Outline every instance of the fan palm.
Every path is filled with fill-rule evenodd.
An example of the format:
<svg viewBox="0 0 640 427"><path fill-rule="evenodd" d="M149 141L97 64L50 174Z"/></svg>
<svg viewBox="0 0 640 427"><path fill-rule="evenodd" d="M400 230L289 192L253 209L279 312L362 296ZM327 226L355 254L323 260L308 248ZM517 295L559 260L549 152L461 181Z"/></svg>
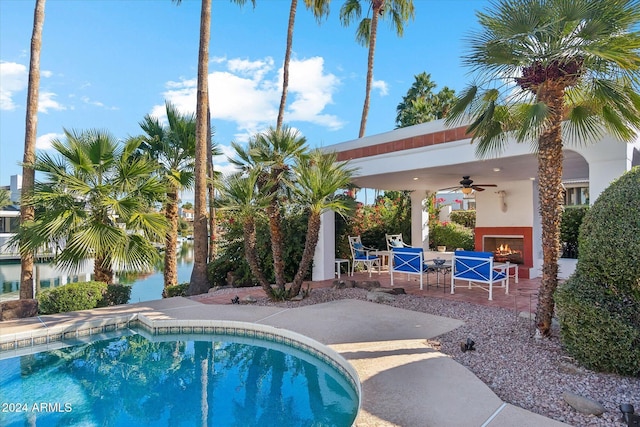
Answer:
<svg viewBox="0 0 640 427"><path fill-rule="evenodd" d="M66 140L53 140L52 145L59 155L56 159L47 153L39 155L34 166L35 170L44 174L46 181L36 183L33 194L29 200L30 206L38 206L39 214L35 221L24 226L20 231L18 237L24 249L32 252L43 245L62 243L65 247L52 259L55 264L67 269L77 268L85 259L94 258L94 280L112 283L114 269L134 271L147 270L153 266L159 255L151 243L160 241L167 229L167 222L161 213L151 212L151 204L165 193L163 182L153 176L156 164L146 158L134 155L140 142L134 139L121 146L112 135L104 131L90 130L79 133L65 130Z"/></svg>
<svg viewBox="0 0 640 427"><path fill-rule="evenodd" d="M195 154L195 118L193 114L187 115L180 114L175 106L167 101L165 105L168 125L163 125L158 118L146 115L140 125L146 135L140 137L141 142L137 152L144 153L157 163L156 173L164 180L167 190L165 208L165 214L169 227L165 241L164 270L164 288L177 284L177 246L178 224L178 203L180 191L192 187L193 183L194 158Z"/></svg>
<svg viewBox="0 0 640 427"><path fill-rule="evenodd" d="M306 151L306 139L293 129L286 126L279 130L272 128L255 136L249 143L246 149L236 144L232 144L236 152L238 159L230 159L231 162L245 171L254 171L257 175L257 183L259 191L270 201L266 209L269 220L270 235L273 255L275 282L276 286L283 293L285 289L285 279L283 253L284 241L282 233L282 224L281 199L285 194L291 179L291 163Z"/></svg>
<svg viewBox="0 0 640 427"><path fill-rule="evenodd" d="M637 90L640 79L640 3L636 0L500 0L492 3L490 10L478 13L481 29L469 37L470 51L465 58L466 64L479 74L479 79L461 94L448 119L449 123L472 120L467 130L477 143L476 152L480 157L499 152L506 146L508 133L514 136L518 142L531 141L538 158L538 180L540 213L542 225L543 268L536 315L538 333L545 336L549 334L554 305L553 295L557 286L560 222L562 210L562 189L563 145L565 140L581 143L594 141L606 131L625 141L633 140L640 125L640 95Z"/></svg>
<svg viewBox="0 0 640 427"><path fill-rule="evenodd" d="M355 204L347 202L346 198L334 197L337 191L349 185L355 169L349 168L346 162L337 162L335 153L326 154L316 148L307 156L298 157L293 169L295 180L292 186L295 203L307 210L309 215L304 251L297 271L295 275L289 292L290 296L298 295L304 278L311 264L317 244L321 222L321 216L324 212L331 211L343 215L352 210Z"/></svg>
<svg viewBox="0 0 640 427"><path fill-rule="evenodd" d="M361 18L362 14L362 3L367 2L370 15L364 18L359 22L356 34L356 41L362 45L368 48L368 60L365 97L362 114L359 135L359 139L365 135L367 118L369 110L370 96L373 80L374 57L375 53L379 17L390 20L398 36L402 36L404 31L404 25L409 19L413 19L415 14L413 0L346 0L340 11L340 20L344 26L349 26L353 21Z"/></svg>
<svg viewBox="0 0 640 427"><path fill-rule="evenodd" d="M258 186L259 174L256 169L248 173L239 173L228 176L221 187L221 204L225 210L234 211L234 217L242 223L245 253L246 258L252 273L269 298L274 299L275 294L271 285L264 275L257 256L256 243L256 220L259 216L264 214L265 209L269 206L269 200L260 193Z"/></svg>
<svg viewBox="0 0 640 427"><path fill-rule="evenodd" d="M12 203L10 195L10 191L6 189L0 189L0 209L12 205Z"/></svg>

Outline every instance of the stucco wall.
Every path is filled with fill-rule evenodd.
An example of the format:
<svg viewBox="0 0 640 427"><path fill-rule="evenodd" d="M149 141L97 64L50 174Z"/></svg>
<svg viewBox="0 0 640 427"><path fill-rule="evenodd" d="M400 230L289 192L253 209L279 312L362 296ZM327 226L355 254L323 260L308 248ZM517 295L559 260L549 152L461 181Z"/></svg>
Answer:
<svg viewBox="0 0 640 427"><path fill-rule="evenodd" d="M481 227L488 227L533 226L533 212L534 208L533 185L532 181L527 180L525 181L517 181L502 183L497 188L487 188L485 191L476 193L476 226ZM505 191L504 201L506 205L506 211L503 211L499 191Z"/></svg>

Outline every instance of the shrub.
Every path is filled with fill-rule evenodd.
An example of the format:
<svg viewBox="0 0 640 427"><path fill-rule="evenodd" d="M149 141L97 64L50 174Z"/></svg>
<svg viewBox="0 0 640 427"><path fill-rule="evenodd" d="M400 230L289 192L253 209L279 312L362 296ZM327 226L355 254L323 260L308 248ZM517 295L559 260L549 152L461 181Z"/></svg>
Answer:
<svg viewBox="0 0 640 427"><path fill-rule="evenodd" d="M581 363L591 369L633 376L640 376L640 167L635 167L608 187L584 216L579 235L579 256L575 274L564 284L559 287L555 297L558 315L561 325L561 338L569 353Z"/></svg>
<svg viewBox="0 0 640 427"><path fill-rule="evenodd" d="M218 257L207 266L208 279L212 286L227 286L227 273L232 272L235 279L233 283L233 287L255 286L255 281L245 257L242 225L235 221L225 221L221 226L225 228L224 233L225 243L219 247ZM287 212L281 228L285 243L283 254L285 265L285 280L288 282L292 281L300 262L305 243L308 215L298 212ZM261 263L262 270L267 280L274 281L273 262L268 221L264 218L256 218L256 237L257 257ZM306 277L310 277L312 265L310 266Z"/></svg>
<svg viewBox="0 0 640 427"><path fill-rule="evenodd" d="M475 245L473 231L470 229L455 223L439 223L430 228L429 233L430 246L433 247L442 246L446 246L448 250L453 250L457 248L462 248L466 250L473 250Z"/></svg>
<svg viewBox="0 0 640 427"><path fill-rule="evenodd" d="M476 210L455 210L450 213L449 217L452 222L456 223L471 229L475 228L476 220Z"/></svg>
<svg viewBox="0 0 640 427"><path fill-rule="evenodd" d="M579 229L582 223L584 216L589 208L586 206L567 206L562 214L560 232L560 239L562 247L562 258L578 258L578 243Z"/></svg>
<svg viewBox="0 0 640 427"><path fill-rule="evenodd" d="M98 306L102 307L105 306L112 306L116 305L127 304L129 301L131 293L131 286L122 284L109 284L103 298L99 303Z"/></svg>
<svg viewBox="0 0 640 427"><path fill-rule="evenodd" d="M37 297L39 305L39 312L42 314L53 314L57 313L91 309L97 307L99 303L103 298L107 291L107 284L103 282L93 282L87 282L73 283L43 291Z"/></svg>
<svg viewBox="0 0 640 427"><path fill-rule="evenodd" d="M179 296L187 296L187 291L189 286L189 282L179 284L170 286L164 289L163 294L163 298L167 298Z"/></svg>

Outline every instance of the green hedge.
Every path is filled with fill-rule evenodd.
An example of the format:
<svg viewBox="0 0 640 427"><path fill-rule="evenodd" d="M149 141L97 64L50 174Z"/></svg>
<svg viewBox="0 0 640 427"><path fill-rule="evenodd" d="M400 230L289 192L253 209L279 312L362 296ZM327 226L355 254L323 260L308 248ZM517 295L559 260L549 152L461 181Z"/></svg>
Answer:
<svg viewBox="0 0 640 427"><path fill-rule="evenodd" d="M179 284L171 286L164 289L163 294L163 298L167 298L179 296L187 296L187 291L189 286L189 282Z"/></svg>
<svg viewBox="0 0 640 427"><path fill-rule="evenodd" d="M450 213L449 217L452 222L456 223L471 229L475 229L476 219L476 210L455 210Z"/></svg>
<svg viewBox="0 0 640 427"><path fill-rule="evenodd" d="M89 281L91 282L83 282L73 283L42 291L37 297L40 314L52 314L66 312L92 309L98 307L104 307L129 303L131 287L127 285L112 284L108 285L103 282Z"/></svg>
<svg viewBox="0 0 640 427"><path fill-rule="evenodd" d="M568 352L581 363L591 369L633 376L640 376L640 167L635 167L609 186L599 197L583 218L578 240L580 249L576 271L569 280L559 287L555 295L556 310L561 326L561 338Z"/></svg>
<svg viewBox="0 0 640 427"><path fill-rule="evenodd" d="M561 218L560 237L562 248L562 258L577 258L579 246L578 244L579 230L582 223L583 219L589 208L586 206L566 206Z"/></svg>
<svg viewBox="0 0 640 427"><path fill-rule="evenodd" d="M85 282L73 283L43 291L37 296L39 307L40 314L52 314L64 312L84 310L96 308L107 291L107 284L103 282Z"/></svg>
<svg viewBox="0 0 640 427"><path fill-rule="evenodd" d="M457 248L462 248L466 250L473 250L475 245L473 230L456 223L440 223L430 227L429 234L430 247L435 248L438 246L446 246L448 251L454 250Z"/></svg>

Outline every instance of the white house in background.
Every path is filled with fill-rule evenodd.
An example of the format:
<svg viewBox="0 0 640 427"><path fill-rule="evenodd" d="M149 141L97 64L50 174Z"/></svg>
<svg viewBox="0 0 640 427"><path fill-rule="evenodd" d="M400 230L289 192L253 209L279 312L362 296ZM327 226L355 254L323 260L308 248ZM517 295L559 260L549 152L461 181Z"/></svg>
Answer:
<svg viewBox="0 0 640 427"><path fill-rule="evenodd" d="M474 191L476 210L475 249L490 251L504 242L522 252L520 274L524 277L537 277L541 276L542 256L537 173L537 159L529 144L510 141L504 152L494 158L479 161L475 155L475 149L465 131L465 127L449 128L440 120L324 147L325 151L337 152L338 161L350 160L350 166L359 168L353 183L361 187L385 190L411 190L412 217L411 241L414 246L421 244L428 250L427 214L421 208L426 193L457 185L463 176L469 176L476 184L496 184L481 192ZM601 192L616 178L640 163L640 137L633 143L620 142L611 136L605 136L598 141L574 146L565 143L563 169L568 204L593 203ZM319 240L314 259L313 280L325 280L334 277L335 265L334 214L328 213L323 216Z"/></svg>

